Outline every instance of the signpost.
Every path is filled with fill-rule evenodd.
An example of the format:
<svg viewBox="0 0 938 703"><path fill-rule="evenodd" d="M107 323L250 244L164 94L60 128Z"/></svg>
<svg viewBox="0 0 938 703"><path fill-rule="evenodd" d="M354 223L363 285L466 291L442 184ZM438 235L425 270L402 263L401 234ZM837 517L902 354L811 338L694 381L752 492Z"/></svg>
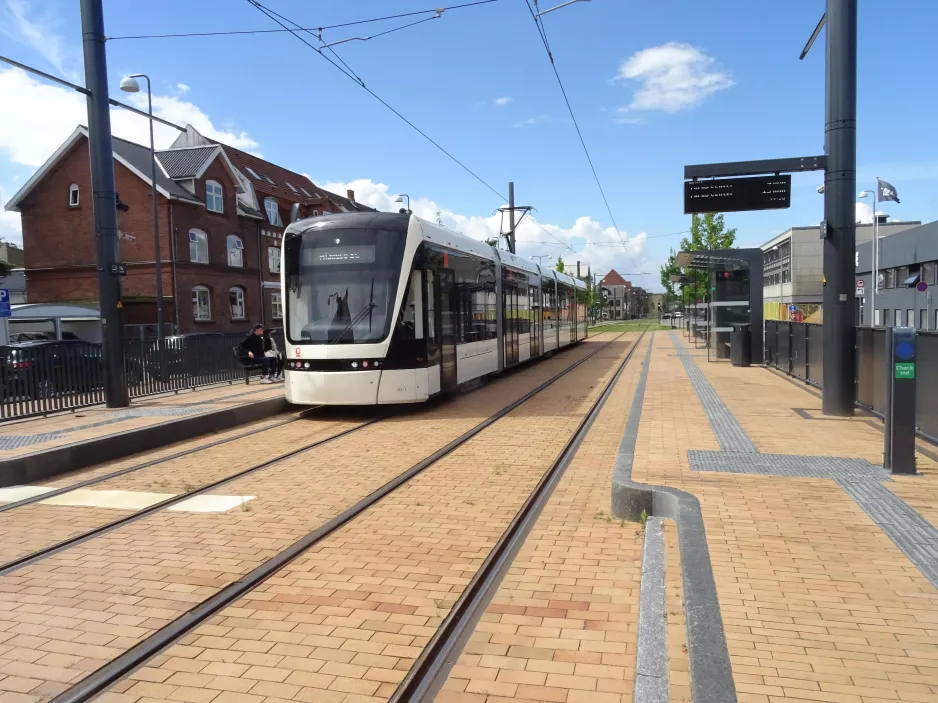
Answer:
<svg viewBox="0 0 938 703"><path fill-rule="evenodd" d="M783 175L730 178L702 181L685 181L684 186L684 214L719 212L733 212L790 208L791 194L791 175Z"/></svg>
<svg viewBox="0 0 938 703"><path fill-rule="evenodd" d="M916 288L918 292L925 292L928 290L928 286L927 282L923 281L921 281L917 284Z"/></svg>
<svg viewBox="0 0 938 703"><path fill-rule="evenodd" d="M5 345L9 343L9 331L7 318L12 316L11 302L9 289L2 288L0 291L0 345Z"/></svg>
<svg viewBox="0 0 938 703"><path fill-rule="evenodd" d="M893 473L916 474L915 455L916 421L915 417L916 401L916 364L917 356L916 331L914 327L887 327L885 331L885 355L887 366L885 376L885 400L884 467Z"/></svg>

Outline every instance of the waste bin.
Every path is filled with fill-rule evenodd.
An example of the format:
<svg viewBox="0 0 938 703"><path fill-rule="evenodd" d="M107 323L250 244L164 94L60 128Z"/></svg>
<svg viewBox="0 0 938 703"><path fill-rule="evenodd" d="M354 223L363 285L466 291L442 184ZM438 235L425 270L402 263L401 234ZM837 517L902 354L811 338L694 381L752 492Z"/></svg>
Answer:
<svg viewBox="0 0 938 703"><path fill-rule="evenodd" d="M734 366L747 367L751 365L752 357L751 328L751 324L734 324L732 329L730 342L731 348L731 361Z"/></svg>

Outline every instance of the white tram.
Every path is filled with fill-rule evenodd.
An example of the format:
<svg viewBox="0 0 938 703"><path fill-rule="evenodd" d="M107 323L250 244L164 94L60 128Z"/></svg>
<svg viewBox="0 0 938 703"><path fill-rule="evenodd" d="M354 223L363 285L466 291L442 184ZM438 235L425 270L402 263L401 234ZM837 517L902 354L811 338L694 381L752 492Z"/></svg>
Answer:
<svg viewBox="0 0 938 703"><path fill-rule="evenodd" d="M585 283L411 215L388 213L349 213L305 219L289 225L283 237L282 278L286 351L285 382L287 400L296 404L365 405L421 402L473 380L582 341L587 336L587 300Z"/></svg>

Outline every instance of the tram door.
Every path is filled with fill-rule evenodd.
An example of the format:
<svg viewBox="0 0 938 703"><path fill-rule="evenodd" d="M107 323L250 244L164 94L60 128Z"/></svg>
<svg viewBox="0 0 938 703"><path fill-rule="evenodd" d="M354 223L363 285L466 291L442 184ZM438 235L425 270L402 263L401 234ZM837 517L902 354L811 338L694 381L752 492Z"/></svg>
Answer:
<svg viewBox="0 0 938 703"><path fill-rule="evenodd" d="M439 303L438 307L440 338L441 364L441 389L445 390L457 387L456 349L457 319L455 284L455 276L454 271L447 269L440 269L438 273L439 291Z"/></svg>
<svg viewBox="0 0 938 703"><path fill-rule="evenodd" d="M528 291L529 295L529 309L528 313L530 321L530 353L532 358L539 356L540 352L540 331L542 323L541 317L540 294L540 286L530 286Z"/></svg>
<svg viewBox="0 0 938 703"><path fill-rule="evenodd" d="M517 288L506 284L503 288L503 317L505 332L504 337L505 365L509 366L518 363L519 355L518 292Z"/></svg>

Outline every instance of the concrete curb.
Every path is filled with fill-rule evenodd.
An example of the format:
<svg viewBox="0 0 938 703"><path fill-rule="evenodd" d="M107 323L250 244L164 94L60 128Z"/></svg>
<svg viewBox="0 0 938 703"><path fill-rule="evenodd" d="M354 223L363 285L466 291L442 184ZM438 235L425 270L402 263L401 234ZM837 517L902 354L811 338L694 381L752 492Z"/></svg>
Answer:
<svg viewBox="0 0 938 703"><path fill-rule="evenodd" d="M695 703L736 703L737 697L708 548L705 529L699 502L692 494L677 489L639 484L630 478L654 337L648 348L613 471L612 496L612 513L617 518L638 522L643 510L650 516L673 519L677 525L682 574L692 697Z"/></svg>
<svg viewBox="0 0 938 703"><path fill-rule="evenodd" d="M28 484L105 462L122 458L145 451L267 418L288 411L293 407L281 396L233 407L189 416L155 425L81 441L0 461L0 487Z"/></svg>

